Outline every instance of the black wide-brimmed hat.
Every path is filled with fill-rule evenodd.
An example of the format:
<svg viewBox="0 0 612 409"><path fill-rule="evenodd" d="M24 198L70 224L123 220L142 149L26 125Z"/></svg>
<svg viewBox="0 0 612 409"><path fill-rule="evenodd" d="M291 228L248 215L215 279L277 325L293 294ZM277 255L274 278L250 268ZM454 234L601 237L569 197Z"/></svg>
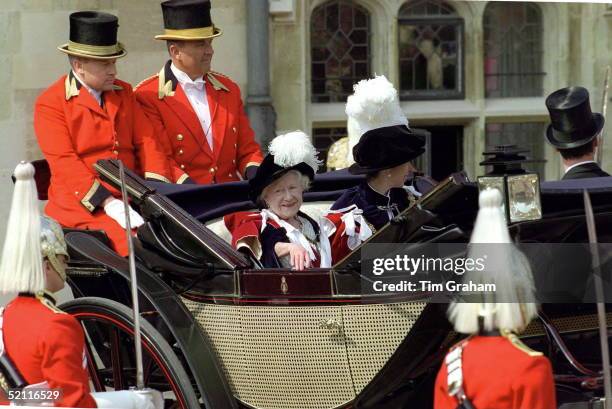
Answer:
<svg viewBox="0 0 612 409"><path fill-rule="evenodd" d="M274 162L274 155L268 154L264 159L258 168L255 176L249 180L249 185L250 189L249 196L252 201L256 203L259 197L265 188L291 170L296 170L313 180L315 173L312 167L304 162L299 163L293 166L285 167L278 165Z"/></svg>
<svg viewBox="0 0 612 409"><path fill-rule="evenodd" d="M569 149L582 146L592 141L602 130L605 122L603 115L596 113L592 113L589 100L589 92L583 87L576 86L561 89L554 92L547 97L546 104L550 114L551 123L546 130L546 136L549 142L558 149Z"/></svg>
<svg viewBox="0 0 612 409"><path fill-rule="evenodd" d="M349 172L353 174L367 174L394 167L410 161L422 154L425 150L426 136L428 132L424 130L411 129L404 125L397 125L373 129L363 134L359 142L353 147L353 156L356 163L349 167Z"/></svg>
<svg viewBox="0 0 612 409"><path fill-rule="evenodd" d="M117 41L117 33L119 25L117 17L108 13L92 11L73 12L69 17L70 25L69 42L57 48L66 54L96 59L112 59L124 57L128 53L122 44Z"/></svg>
<svg viewBox="0 0 612 409"><path fill-rule="evenodd" d="M275 137L270 144L268 153L258 168L255 176L249 180L249 197L255 203L265 188L291 170L296 170L307 177L312 181L320 163L317 157L317 152L307 135L300 131L295 131Z"/></svg>
<svg viewBox="0 0 612 409"><path fill-rule="evenodd" d="M202 40L216 37L222 34L222 30L214 25L211 18L211 3L207 0L169 0L161 3L165 30L164 34L155 36L155 39L162 40L180 40L184 41L195 40Z"/></svg>

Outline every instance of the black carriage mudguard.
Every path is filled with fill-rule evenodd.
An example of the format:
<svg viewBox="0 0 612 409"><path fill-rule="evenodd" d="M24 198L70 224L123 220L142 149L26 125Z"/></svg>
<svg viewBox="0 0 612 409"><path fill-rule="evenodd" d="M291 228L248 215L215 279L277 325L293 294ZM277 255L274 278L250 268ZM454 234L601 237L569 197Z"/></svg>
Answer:
<svg viewBox="0 0 612 409"><path fill-rule="evenodd" d="M223 409L238 409L237 403L232 393L225 376L215 355L210 342L198 324L174 291L155 274L141 265L137 265L137 277L139 290L154 307L166 324L183 352L192 374L196 382L206 408ZM127 259L121 257L87 233L77 232L72 232L66 235L66 240L70 247L84 257L106 266L121 275L126 281L130 282L129 264Z"/></svg>

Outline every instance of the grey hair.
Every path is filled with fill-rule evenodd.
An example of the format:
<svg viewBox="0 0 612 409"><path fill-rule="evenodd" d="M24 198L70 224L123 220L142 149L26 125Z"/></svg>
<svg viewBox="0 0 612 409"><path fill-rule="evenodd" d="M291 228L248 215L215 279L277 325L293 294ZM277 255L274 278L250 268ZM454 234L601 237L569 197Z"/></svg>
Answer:
<svg viewBox="0 0 612 409"><path fill-rule="evenodd" d="M182 42L178 40L167 40L166 43L168 53L171 57L170 48L173 44L174 45L179 48Z"/></svg>
<svg viewBox="0 0 612 409"><path fill-rule="evenodd" d="M79 60L79 57L72 55L68 55L68 60L71 67L73 67L73 64L74 62Z"/></svg>
<svg viewBox="0 0 612 409"><path fill-rule="evenodd" d="M310 187L311 183L310 178L297 170L293 169L286 172L283 176L290 174L296 174L300 179L301 184L304 192L308 191ZM263 198L269 189L269 188L277 179L265 187L257 198L256 203L259 208L267 208L267 204Z"/></svg>

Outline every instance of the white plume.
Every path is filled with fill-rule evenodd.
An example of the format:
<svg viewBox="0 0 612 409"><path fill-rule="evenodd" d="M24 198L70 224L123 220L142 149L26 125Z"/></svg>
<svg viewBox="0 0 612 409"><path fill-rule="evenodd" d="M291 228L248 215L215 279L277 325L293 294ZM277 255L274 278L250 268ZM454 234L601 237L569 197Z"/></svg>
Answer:
<svg viewBox="0 0 612 409"><path fill-rule="evenodd" d="M354 119L359 130L359 136L370 130L389 126L400 125L409 126L408 120L400 107L397 91L383 74L372 79L362 80L355 85L353 95L349 96L347 100L345 111L349 117Z"/></svg>
<svg viewBox="0 0 612 409"><path fill-rule="evenodd" d="M537 314L537 307L535 300L533 278L529 260L512 242L507 226L502 206L503 200L501 192L496 189L486 189L479 194L479 209L471 236L468 258L474 260L480 259L485 261L483 270L468 270L463 277L464 282L495 284L495 293L488 295L479 294L463 301L455 301L449 306L448 315L457 332L466 333L477 333L480 329L480 321L482 320L483 329L489 331L497 329L503 330L522 331Z"/></svg>
<svg viewBox="0 0 612 409"><path fill-rule="evenodd" d="M322 162L318 158L316 149L312 144L308 135L301 131L297 130L276 137L272 140L269 146L269 153L274 156L274 163L284 168L291 167L303 162L309 165L316 173Z"/></svg>
<svg viewBox="0 0 612 409"><path fill-rule="evenodd" d="M15 169L14 174L16 181L8 221L0 265L0 294L27 292L36 293L45 289L45 279L41 252L40 235L41 227L39 206L37 194L37 189L34 179L35 170L31 163L21 162Z"/></svg>

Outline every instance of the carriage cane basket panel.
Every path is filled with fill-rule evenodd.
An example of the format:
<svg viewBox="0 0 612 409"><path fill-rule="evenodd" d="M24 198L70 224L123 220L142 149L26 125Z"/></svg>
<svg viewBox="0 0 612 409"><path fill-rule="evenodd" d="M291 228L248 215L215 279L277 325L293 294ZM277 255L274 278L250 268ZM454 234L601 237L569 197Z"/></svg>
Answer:
<svg viewBox="0 0 612 409"><path fill-rule="evenodd" d="M598 319L596 314L585 314L551 319L551 322L554 326L561 334L571 332L576 332L594 330L598 330ZM545 331L540 321L534 318L525 330L520 336L525 338L544 335ZM612 313L607 313L606 318L607 326L612 328Z"/></svg>
<svg viewBox="0 0 612 409"><path fill-rule="evenodd" d="M419 303L404 303L379 305L309 306L241 306L205 304L183 299L187 308L191 311L212 341L215 349L235 396L243 402L256 408L267 409L321 409L334 408L352 400L383 366L408 332L425 304Z"/></svg>
<svg viewBox="0 0 612 409"><path fill-rule="evenodd" d="M397 347L406 336L427 303L415 303L380 304L347 306L343 307L345 339L354 386L357 394L368 384L391 356Z"/></svg>

